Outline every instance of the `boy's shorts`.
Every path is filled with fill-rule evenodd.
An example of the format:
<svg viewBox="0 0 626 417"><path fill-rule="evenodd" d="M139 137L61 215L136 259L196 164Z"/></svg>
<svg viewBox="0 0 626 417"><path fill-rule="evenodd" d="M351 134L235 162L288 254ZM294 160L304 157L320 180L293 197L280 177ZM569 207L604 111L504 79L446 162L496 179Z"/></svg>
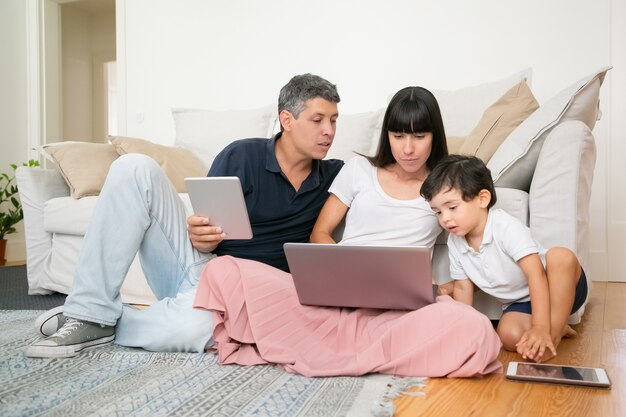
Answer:
<svg viewBox="0 0 626 417"><path fill-rule="evenodd" d="M584 271L581 267L581 274L575 290L575 296L573 305L570 314L577 312L582 306L587 298L588 292L588 288L586 276ZM503 310L503 314L510 312L519 312L528 314L532 314L532 309L530 300L527 302L513 303L507 307Z"/></svg>

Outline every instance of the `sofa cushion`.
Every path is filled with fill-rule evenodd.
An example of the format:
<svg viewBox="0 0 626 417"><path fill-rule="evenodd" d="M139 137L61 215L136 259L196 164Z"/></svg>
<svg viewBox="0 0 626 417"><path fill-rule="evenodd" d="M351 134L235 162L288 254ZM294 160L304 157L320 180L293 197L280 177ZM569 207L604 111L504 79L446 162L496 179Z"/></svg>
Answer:
<svg viewBox="0 0 626 417"><path fill-rule="evenodd" d="M69 141L43 145L42 149L43 153L56 164L60 172L70 189L71 196L77 199L85 196L98 195L103 185L111 163L120 156L112 144Z"/></svg>
<svg viewBox="0 0 626 417"><path fill-rule="evenodd" d="M453 136L467 136L478 123L485 109L501 97L509 90L516 85L522 80L526 80L529 86L531 83L532 69L528 68L524 70L505 78L496 81L459 89L455 90L431 90L438 102L443 118L446 135Z"/></svg>
<svg viewBox="0 0 626 417"><path fill-rule="evenodd" d="M58 197L47 200L44 205L43 222L44 230L49 233L58 233L72 235L82 236L86 233L87 227L92 216L98 197L96 196L85 196L84 198L78 199L70 197Z"/></svg>
<svg viewBox="0 0 626 417"><path fill-rule="evenodd" d="M497 200L494 208L502 209L512 216L516 218L525 225L529 226L529 194L524 191L510 188L496 187L495 189Z"/></svg>
<svg viewBox="0 0 626 417"><path fill-rule="evenodd" d="M202 161L208 170L214 158L223 148L234 140L246 138L266 138L271 136L277 116L277 105L269 105L264 107L255 109L224 111L217 111L201 109L194 109L176 108L172 110L175 126L175 145L181 146L196 153Z"/></svg>
<svg viewBox="0 0 626 417"><path fill-rule="evenodd" d="M494 103L485 110L481 119L478 124L465 139L459 149L458 153L476 156L487 163L501 144L509 134L535 111L539 106L525 80L524 79L510 89Z"/></svg>
<svg viewBox="0 0 626 417"><path fill-rule="evenodd" d="M178 192L186 192L184 181L184 177L191 177L206 176L207 172L206 168L199 158L194 155L190 150L179 147L165 146L153 143L149 141L142 139L123 137L111 137L111 141L120 155L131 153L140 153L149 156L157 162L161 167Z"/></svg>
<svg viewBox="0 0 626 417"><path fill-rule="evenodd" d="M346 161L358 153L365 155L372 155L376 150L380 134L384 109L379 109L378 111L345 115L341 114L337 120L335 139L327 155L327 159L334 158Z"/></svg>
<svg viewBox="0 0 626 417"><path fill-rule="evenodd" d="M487 165L491 171L494 181L497 186L513 188L528 191L543 142L549 133L560 121L569 120L581 120L592 130L598 115L599 91L606 73L611 67L605 67L581 79L563 90L536 111L516 128L502 144L490 160Z"/></svg>

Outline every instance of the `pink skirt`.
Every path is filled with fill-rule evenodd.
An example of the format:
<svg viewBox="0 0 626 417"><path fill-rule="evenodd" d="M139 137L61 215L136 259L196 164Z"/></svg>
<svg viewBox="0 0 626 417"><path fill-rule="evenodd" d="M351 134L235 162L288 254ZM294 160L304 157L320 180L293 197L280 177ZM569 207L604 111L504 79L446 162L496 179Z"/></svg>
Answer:
<svg viewBox="0 0 626 417"><path fill-rule="evenodd" d="M290 274L255 261L223 256L211 260L205 268L199 284L194 306L214 311L214 347L221 363L248 365L272 363L282 366L285 370L307 376L353 376L371 373L383 373L401 376L458 377L473 377L501 371L501 364L497 360L501 344L488 318L470 306L454 301L449 296L438 297L436 303L415 311L315 307L300 305Z"/></svg>

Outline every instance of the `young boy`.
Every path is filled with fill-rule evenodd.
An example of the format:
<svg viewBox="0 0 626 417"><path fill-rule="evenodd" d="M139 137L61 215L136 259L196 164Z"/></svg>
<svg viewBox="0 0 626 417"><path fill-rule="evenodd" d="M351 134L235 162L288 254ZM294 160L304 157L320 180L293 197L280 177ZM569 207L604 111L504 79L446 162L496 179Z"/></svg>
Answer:
<svg viewBox="0 0 626 417"><path fill-rule="evenodd" d="M432 171L422 186L421 193L436 214L442 227L450 233L448 243L451 276L454 280L452 295L454 299L472 305L474 285L504 303L503 312L497 330L505 349L518 352L525 359L543 363L556 355L556 349L562 337L576 335L575 331L567 325L568 316L578 310L586 300L588 289L585 275L575 254L567 248L557 247L546 250L533 240L527 227L502 210L492 208L496 201L496 194L490 172L480 159L470 156L450 155L439 163Z"/></svg>

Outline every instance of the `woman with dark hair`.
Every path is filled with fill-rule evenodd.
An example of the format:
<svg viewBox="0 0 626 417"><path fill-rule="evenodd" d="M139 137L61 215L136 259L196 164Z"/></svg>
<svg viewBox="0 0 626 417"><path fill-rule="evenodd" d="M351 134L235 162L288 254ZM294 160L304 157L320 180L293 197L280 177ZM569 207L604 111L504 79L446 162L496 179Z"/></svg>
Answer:
<svg viewBox="0 0 626 417"><path fill-rule="evenodd" d="M300 305L290 274L254 261L222 256L208 263L203 273L195 302L196 307L214 311L214 345L208 348L217 352L221 363L255 364L276 362L287 370L308 376L359 375L376 372L407 376L430 376L469 377L498 371L502 368L497 359L501 344L488 318L472 308L446 296L416 311L317 307ZM341 243L432 246L442 229L429 205L420 195L422 184L433 168L447 153L444 129L437 101L430 92L420 87L408 87L399 91L392 99L385 114L378 151L372 158L357 155L346 163L329 189L330 195L322 210L311 235L311 242L335 243L330 235L346 215L346 224Z"/></svg>
<svg viewBox="0 0 626 417"><path fill-rule="evenodd" d="M397 92L391 100L385 112L377 153L372 157L356 156L346 163L329 189L330 195L323 208L312 232L311 241L315 243L335 243L332 234L342 219L346 218L345 227L341 244L380 244L433 246L441 229L429 205L420 195L421 185L432 169L447 153L446 139L440 110L437 101L431 92L421 87L406 87Z"/></svg>
<svg viewBox="0 0 626 417"><path fill-rule="evenodd" d="M391 142L392 134L403 133L420 134L431 133L431 152L427 160L427 170L432 170L438 161L448 154L443 122L438 102L432 93L423 87L407 87L398 91L391 100L388 106L384 117L378 149L376 155L368 158L376 167L384 167L397 162L392 151Z"/></svg>

